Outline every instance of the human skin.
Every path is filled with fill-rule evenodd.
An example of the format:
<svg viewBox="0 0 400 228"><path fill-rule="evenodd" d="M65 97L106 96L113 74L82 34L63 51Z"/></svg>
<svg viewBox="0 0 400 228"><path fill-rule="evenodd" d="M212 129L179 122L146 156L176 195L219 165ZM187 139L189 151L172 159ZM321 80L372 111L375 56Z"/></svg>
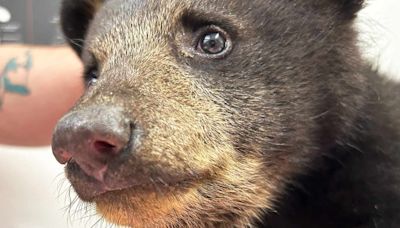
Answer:
<svg viewBox="0 0 400 228"><path fill-rule="evenodd" d="M69 110L83 92L83 84L81 79L82 71L82 66L80 61L76 55L69 47L63 46L54 46L50 47L42 46L12 45L0 45L0 144L16 145L23 146L38 146L49 145L53 129L57 121L63 114Z"/></svg>

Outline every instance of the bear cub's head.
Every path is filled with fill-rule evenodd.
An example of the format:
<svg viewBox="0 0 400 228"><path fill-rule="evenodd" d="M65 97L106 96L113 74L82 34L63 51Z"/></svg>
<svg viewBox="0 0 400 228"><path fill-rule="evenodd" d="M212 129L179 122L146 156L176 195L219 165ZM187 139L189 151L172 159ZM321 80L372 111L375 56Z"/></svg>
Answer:
<svg viewBox="0 0 400 228"><path fill-rule="evenodd" d="M250 225L270 211L283 194L285 187L296 175L306 172L309 164L323 155L323 151L345 135L362 101L365 84L357 69L360 63L352 21L362 5L362 0L305 0L301 1L281 0L173 0L167 1L145 0L64 0L62 12L63 30L70 44L80 56L85 66L86 92L72 110L60 120L54 132L53 151L58 161L66 165L66 174L81 200L95 203L99 213L112 223L136 227L173 226L207 227L212 226L241 226Z"/></svg>

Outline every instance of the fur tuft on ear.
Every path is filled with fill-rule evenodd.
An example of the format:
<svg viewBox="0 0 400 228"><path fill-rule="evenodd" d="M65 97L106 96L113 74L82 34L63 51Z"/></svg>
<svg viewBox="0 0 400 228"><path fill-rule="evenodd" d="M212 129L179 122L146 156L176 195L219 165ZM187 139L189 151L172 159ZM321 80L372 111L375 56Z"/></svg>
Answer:
<svg viewBox="0 0 400 228"><path fill-rule="evenodd" d="M61 13L61 23L62 29L66 39L73 49L80 55L84 44L84 40L88 29L91 22L95 14L102 4L103 4L104 0L63 0L62 4Z"/></svg>

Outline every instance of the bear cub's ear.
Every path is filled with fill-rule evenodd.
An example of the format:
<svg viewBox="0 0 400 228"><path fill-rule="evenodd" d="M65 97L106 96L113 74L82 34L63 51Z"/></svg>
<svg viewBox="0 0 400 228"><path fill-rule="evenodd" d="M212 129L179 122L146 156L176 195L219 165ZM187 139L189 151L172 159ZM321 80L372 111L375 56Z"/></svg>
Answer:
<svg viewBox="0 0 400 228"><path fill-rule="evenodd" d="M339 4L340 9L341 9L344 14L345 17L348 18L353 19L358 11L361 10L364 5L364 0L331 0L329 1L334 1Z"/></svg>
<svg viewBox="0 0 400 228"><path fill-rule="evenodd" d="M66 39L71 46L77 53L79 55L81 54L82 48L87 31L92 20L95 14L105 0L63 0L62 4L61 13L61 26Z"/></svg>

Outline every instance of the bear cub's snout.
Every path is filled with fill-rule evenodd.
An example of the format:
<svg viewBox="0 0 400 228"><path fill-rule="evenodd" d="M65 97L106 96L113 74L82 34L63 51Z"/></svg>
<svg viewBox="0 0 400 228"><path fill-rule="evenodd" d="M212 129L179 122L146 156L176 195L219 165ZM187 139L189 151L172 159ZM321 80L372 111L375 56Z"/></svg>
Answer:
<svg viewBox="0 0 400 228"><path fill-rule="evenodd" d="M130 121L125 116L122 110L118 108L105 106L94 106L81 110L75 111L64 117L58 124L55 130L53 140L53 152L56 158L60 163L64 164L68 162L74 162L88 175L100 181L103 181L104 175L107 170L109 161L121 155L130 144L130 139L132 136L132 131Z"/></svg>

